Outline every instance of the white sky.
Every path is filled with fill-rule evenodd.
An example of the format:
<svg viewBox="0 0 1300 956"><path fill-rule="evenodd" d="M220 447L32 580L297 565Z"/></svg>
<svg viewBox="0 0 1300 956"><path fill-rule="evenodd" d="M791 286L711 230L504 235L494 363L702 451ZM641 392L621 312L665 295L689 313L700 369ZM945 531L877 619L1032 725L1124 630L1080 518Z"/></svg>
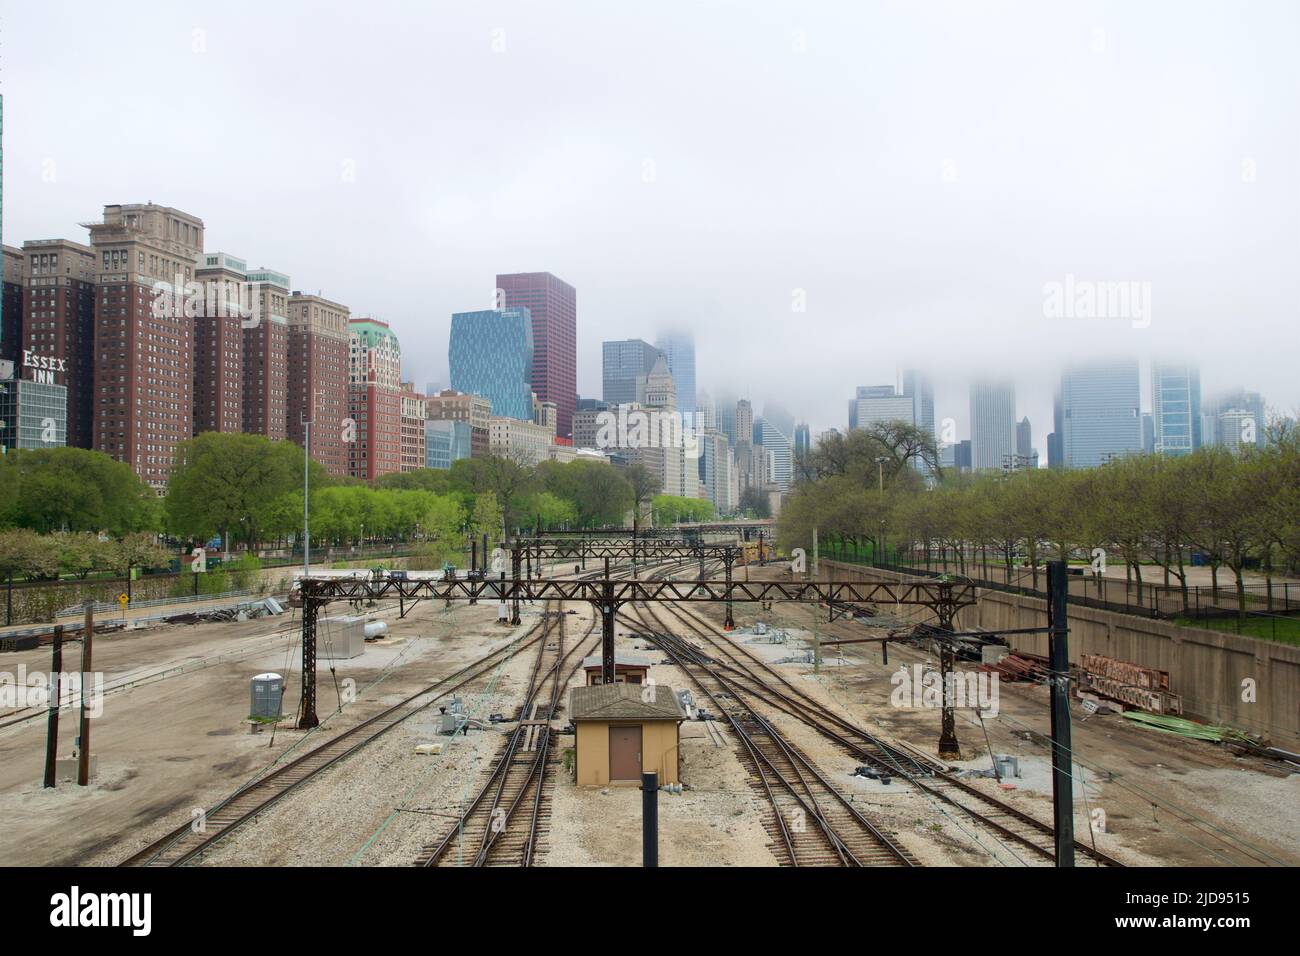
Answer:
<svg viewBox="0 0 1300 956"><path fill-rule="evenodd" d="M601 339L654 336L661 324L690 324L696 330L698 387L779 402L817 429L841 426L854 385L890 382L909 360L928 367L936 381L937 412L968 434L967 383L976 374L1012 374L1042 454L1060 362L1093 354L1188 354L1200 360L1205 393L1243 384L1287 411L1300 407L1296 369L1300 289L1300 3L1280 2L801 2L261 3L42 3L6 4L0 26L0 88L5 96L4 242L86 234L75 224L98 218L105 203L157 201L203 217L209 246L291 274L294 284L393 323L403 343L407 378L445 381L449 314L488 306L497 271L551 270L579 289L579 393L599 395ZM1152 322L1045 318L1043 285L1066 278L1150 282ZM807 312L792 312L794 289L806 291Z"/></svg>

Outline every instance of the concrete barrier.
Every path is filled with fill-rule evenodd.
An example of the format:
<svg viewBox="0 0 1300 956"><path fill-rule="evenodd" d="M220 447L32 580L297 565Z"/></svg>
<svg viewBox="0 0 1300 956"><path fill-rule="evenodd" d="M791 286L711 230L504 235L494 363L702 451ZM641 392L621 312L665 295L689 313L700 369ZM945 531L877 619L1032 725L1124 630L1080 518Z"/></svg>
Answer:
<svg viewBox="0 0 1300 956"><path fill-rule="evenodd" d="M1069 605L1069 658L1075 664L1082 654L1099 654L1170 672L1171 691L1182 696L1187 715L1268 737L1276 745L1292 751L1300 747L1300 647L1226 632L1180 626L1164 621L1073 605ZM979 628L990 630L1046 626L1046 600L1001 591L980 589L978 604L959 613L955 626L960 630ZM887 582L910 580L907 575L823 559L828 579ZM1049 652L1047 634L1009 635L1011 647L1044 656ZM904 605L887 610L908 620L928 620L929 614L924 608ZM1247 700L1247 681L1254 681L1254 701Z"/></svg>

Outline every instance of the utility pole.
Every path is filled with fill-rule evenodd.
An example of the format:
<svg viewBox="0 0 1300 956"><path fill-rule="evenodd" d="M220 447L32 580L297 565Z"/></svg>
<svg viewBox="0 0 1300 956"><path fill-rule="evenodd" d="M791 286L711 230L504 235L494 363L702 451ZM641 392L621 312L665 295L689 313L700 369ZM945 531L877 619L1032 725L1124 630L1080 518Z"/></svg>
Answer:
<svg viewBox="0 0 1300 956"><path fill-rule="evenodd" d="M44 788L52 788L56 786L56 771L60 702L61 693L60 680L62 661L63 625L55 625L53 633L53 643L47 731L47 742L44 778Z"/></svg>
<svg viewBox="0 0 1300 956"><path fill-rule="evenodd" d="M309 575L310 562L309 553L309 472L312 420L307 420L303 422L305 429L304 462L304 507L303 520L304 578Z"/></svg>
<svg viewBox="0 0 1300 956"><path fill-rule="evenodd" d="M938 636L943 703L941 721L941 734L938 746L940 756L961 759L960 747L955 730L955 695L954 676L955 654L951 638L945 635ZM939 618L938 626L941 631L952 632L956 609L952 596L952 584L948 582L939 582L939 600L934 608Z"/></svg>
<svg viewBox="0 0 1300 956"><path fill-rule="evenodd" d="M92 647L94 604L93 599L86 601L85 606L81 674L80 748L79 753L78 784L86 787L89 782L90 749L91 745L90 724L87 696L87 683L92 667Z"/></svg>
<svg viewBox="0 0 1300 956"><path fill-rule="evenodd" d="M1056 866L1061 867L1074 867L1074 831L1072 789L1072 748L1069 703L1068 620L1068 578L1066 561L1061 560L1048 562L1049 618L1049 654L1051 674L1051 729L1053 765L1053 798Z"/></svg>

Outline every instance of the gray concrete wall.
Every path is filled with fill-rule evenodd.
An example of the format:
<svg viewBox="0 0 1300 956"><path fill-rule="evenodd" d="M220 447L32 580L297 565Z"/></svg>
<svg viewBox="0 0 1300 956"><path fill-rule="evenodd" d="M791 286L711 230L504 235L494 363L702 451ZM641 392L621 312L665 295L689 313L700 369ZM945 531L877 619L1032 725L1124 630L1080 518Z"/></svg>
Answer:
<svg viewBox="0 0 1300 956"><path fill-rule="evenodd" d="M1164 621L1070 605L1069 659L1076 663L1082 654L1100 654L1169 672L1171 691L1182 696L1186 715L1269 737L1275 745L1291 750L1300 749L1300 647L1225 632L1178 626ZM980 590L978 604L958 614L957 629L990 629L1046 626L1046 601L994 590ZM907 579L898 573L823 560L826 578L833 580L896 581ZM1047 634L1009 635L1008 642L1014 648L1038 655L1047 655ZM907 619L930 620L925 608L904 605L889 611ZM1255 680L1256 701L1243 702L1243 680Z"/></svg>

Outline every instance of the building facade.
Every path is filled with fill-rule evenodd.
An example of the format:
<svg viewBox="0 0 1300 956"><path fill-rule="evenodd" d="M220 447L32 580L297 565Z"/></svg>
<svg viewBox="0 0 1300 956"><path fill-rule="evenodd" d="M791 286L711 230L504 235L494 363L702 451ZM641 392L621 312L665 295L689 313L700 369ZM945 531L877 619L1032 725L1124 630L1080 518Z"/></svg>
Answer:
<svg viewBox="0 0 1300 956"><path fill-rule="evenodd" d="M184 288L193 280L196 261L203 251L203 221L177 209L151 204L106 205L102 222L87 224L97 263L94 348L94 448L131 465L138 476L161 494L165 489L176 445L192 436L193 386L193 322L185 315Z"/></svg>
<svg viewBox="0 0 1300 956"><path fill-rule="evenodd" d="M288 434L288 362L290 278L286 275L262 266L247 274L251 294L257 297L256 321L246 322L242 330L243 344L242 415L244 432L262 435L273 440L284 440Z"/></svg>
<svg viewBox="0 0 1300 956"><path fill-rule="evenodd" d="M208 252L200 256L195 271L195 281L203 287L204 295L193 311L194 360L193 365L193 433L212 431L239 433L243 430L245 288L247 276L246 261L222 252Z"/></svg>
<svg viewBox="0 0 1300 956"><path fill-rule="evenodd" d="M1152 362L1151 371L1152 408L1155 452L1164 455L1185 455L1201 446L1201 403L1199 369L1193 364Z"/></svg>
<svg viewBox="0 0 1300 956"><path fill-rule="evenodd" d="M344 422L348 417L350 361L349 307L321 297L294 292L288 300L288 321L286 431L289 439L306 448L310 438L310 455L332 475L343 478L348 475L348 442L354 439L354 430L350 427L345 435Z"/></svg>
<svg viewBox="0 0 1300 956"><path fill-rule="evenodd" d="M524 307L531 321L532 343L531 370L527 380L541 401L556 404L558 436L570 437L577 396L576 379L576 289L548 272L497 275L498 308ZM497 415L514 415L510 412L496 408Z"/></svg>
<svg viewBox="0 0 1300 956"><path fill-rule="evenodd" d="M697 393L695 349L693 334L688 330L674 330L660 333L656 343L658 350L663 353L676 389L677 409L689 425L694 423Z"/></svg>
<svg viewBox="0 0 1300 956"><path fill-rule="evenodd" d="M602 401L608 405L643 403L645 399L645 383L660 353L657 348L640 339L602 342Z"/></svg>
<svg viewBox="0 0 1300 956"><path fill-rule="evenodd" d="M985 382L973 383L970 392L972 460L972 469L976 471L999 469L1010 466L1015 450L1015 390L1010 382Z"/></svg>
<svg viewBox="0 0 1300 956"><path fill-rule="evenodd" d="M533 417L533 389L530 377L535 369L533 329L535 325L527 308L511 308L452 314L449 344L449 360L451 389L478 395L490 401L493 415L531 421ZM571 429L572 409L567 420Z"/></svg>
<svg viewBox="0 0 1300 956"><path fill-rule="evenodd" d="M95 390L95 322L97 263L95 251L89 246L63 239L26 241L22 250L24 289L19 304L17 336L13 360L20 365L23 350L56 359L60 367L55 371L54 382L67 388L67 443L73 447L94 448Z"/></svg>
<svg viewBox="0 0 1300 956"><path fill-rule="evenodd" d="M1059 435L1062 468L1096 467L1127 454L1138 453L1142 451L1142 422L1140 404L1139 366L1136 359L1085 363L1073 366L1063 374L1059 393L1061 423Z"/></svg>

